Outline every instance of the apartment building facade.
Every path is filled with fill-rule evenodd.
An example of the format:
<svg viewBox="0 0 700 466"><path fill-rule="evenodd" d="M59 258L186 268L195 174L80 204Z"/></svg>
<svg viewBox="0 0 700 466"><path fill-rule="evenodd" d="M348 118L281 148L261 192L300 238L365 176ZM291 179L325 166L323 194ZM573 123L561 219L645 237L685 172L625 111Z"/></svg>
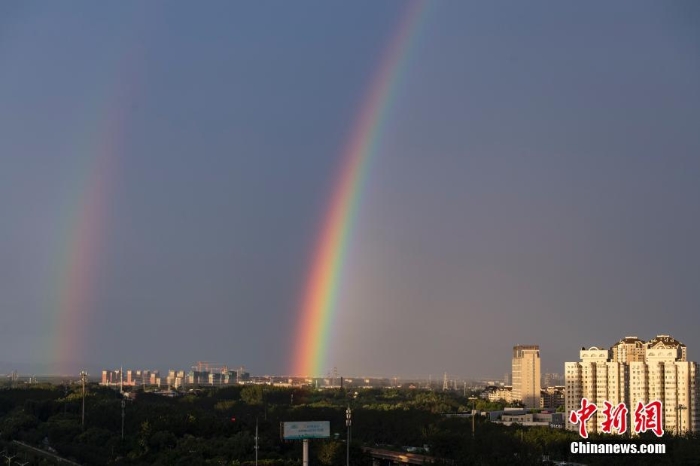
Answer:
<svg viewBox="0 0 700 466"><path fill-rule="evenodd" d="M565 362L565 405L567 413L581 408L581 401L584 397L599 408L588 421L586 426L589 433L600 432L604 416L602 412L605 400L614 406L622 402L629 409L627 426L632 427L635 407L641 402L645 404L657 400L663 403L663 426L666 433L681 434L685 432L698 432L700 428L698 369L698 363L687 361L686 346L668 335L659 335L646 343L636 337L625 337L609 349L593 347L581 349L579 362ZM577 430L579 426L567 422L567 429Z"/></svg>

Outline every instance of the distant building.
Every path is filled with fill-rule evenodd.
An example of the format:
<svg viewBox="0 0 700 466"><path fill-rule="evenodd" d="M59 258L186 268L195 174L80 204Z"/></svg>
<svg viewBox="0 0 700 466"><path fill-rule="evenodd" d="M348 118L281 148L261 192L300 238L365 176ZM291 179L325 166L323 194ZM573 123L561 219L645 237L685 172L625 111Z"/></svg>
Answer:
<svg viewBox="0 0 700 466"><path fill-rule="evenodd" d="M546 387L541 390L541 403L540 407L544 409L551 410L555 410L561 406L565 406L565 392L566 394L565 386L562 385L558 386L550 386Z"/></svg>
<svg viewBox="0 0 700 466"><path fill-rule="evenodd" d="M543 379L543 387L547 387L562 386L564 382L564 378L562 374L558 373L545 373Z"/></svg>
<svg viewBox="0 0 700 466"><path fill-rule="evenodd" d="M149 374L149 385L160 387L161 385L161 379L159 371L151 371Z"/></svg>
<svg viewBox="0 0 700 466"><path fill-rule="evenodd" d="M236 370L236 379L237 383L241 383L246 382L250 380L250 373L246 371L245 370L245 369L241 367L237 372Z"/></svg>
<svg viewBox="0 0 700 466"><path fill-rule="evenodd" d="M119 378L118 371L108 370L103 370L102 373L101 384L103 385L107 385L118 384L119 382Z"/></svg>
<svg viewBox="0 0 700 466"><path fill-rule="evenodd" d="M526 408L540 408L541 377L540 370L540 353L538 345L518 345L513 348L512 369L512 395L514 401L521 400L523 404Z"/></svg>
<svg viewBox="0 0 700 466"><path fill-rule="evenodd" d="M167 386L177 389L178 388L185 388L187 383L186 375L184 371L169 370L168 375L166 378L166 382Z"/></svg>
<svg viewBox="0 0 700 466"><path fill-rule="evenodd" d="M134 370L128 369L123 372L119 369L115 370L102 370L101 384L109 386L122 386L126 387L149 386L160 387L164 384L173 388L181 388L203 386L215 386L245 383L250 381L250 374L241 367L239 370L230 370L225 366L214 366L200 362L198 366L193 366L193 370L188 372L181 370L169 370L166 376L161 377L160 371L144 370Z"/></svg>
<svg viewBox="0 0 700 466"><path fill-rule="evenodd" d="M141 386L160 386L160 380L159 371L143 370L127 370L123 371L119 369L115 370L103 370L102 372L101 385L112 386L134 387Z"/></svg>
<svg viewBox="0 0 700 466"><path fill-rule="evenodd" d="M509 403L513 401L513 395L511 386L502 387L493 385L485 388L481 394L480 397L491 402L503 401Z"/></svg>
<svg viewBox="0 0 700 466"><path fill-rule="evenodd" d="M545 426L550 427L563 428L564 422L564 413L534 413L524 409L507 409L500 413L499 420L494 421L494 422L506 425L518 424L524 426Z"/></svg>
<svg viewBox="0 0 700 466"><path fill-rule="evenodd" d="M209 372L203 371L193 370L188 373L187 383L192 386L204 385L208 383L208 376Z"/></svg>

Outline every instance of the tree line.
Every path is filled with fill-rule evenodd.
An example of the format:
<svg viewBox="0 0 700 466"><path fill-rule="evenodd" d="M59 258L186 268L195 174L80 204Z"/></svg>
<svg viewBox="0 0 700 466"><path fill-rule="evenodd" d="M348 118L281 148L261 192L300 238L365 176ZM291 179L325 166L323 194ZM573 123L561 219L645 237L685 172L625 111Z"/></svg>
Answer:
<svg viewBox="0 0 700 466"><path fill-rule="evenodd" d="M436 465L497 464L542 464L547 461L569 461L593 464L700 464L700 443L696 435L626 438L611 436L590 436L589 442L609 442L666 443L668 454L645 457L638 456L572 455L570 443L581 440L576 432L540 427L504 426L476 418L472 432L472 419L445 415L471 412L474 401L459 393L411 389L342 389L318 390L308 387L284 388L265 385L254 385L202 388L171 398L141 390L125 403L122 434L122 397L119 391L93 384L89 385L85 398L85 421L82 425L82 393L80 386L32 385L0 388L0 449L38 465L58 464L49 453L86 465L253 465L255 460L255 432L258 428L258 464L270 466L301 465L301 444L280 439L280 422L318 420L331 421L331 439L311 441L311 463L325 466L346 465L345 409L352 407L351 465L370 466L373 461L363 448L404 450L408 447L426 449ZM474 403L479 410L500 409L502 404L479 400ZM22 445L28 445L48 454L43 455Z"/></svg>

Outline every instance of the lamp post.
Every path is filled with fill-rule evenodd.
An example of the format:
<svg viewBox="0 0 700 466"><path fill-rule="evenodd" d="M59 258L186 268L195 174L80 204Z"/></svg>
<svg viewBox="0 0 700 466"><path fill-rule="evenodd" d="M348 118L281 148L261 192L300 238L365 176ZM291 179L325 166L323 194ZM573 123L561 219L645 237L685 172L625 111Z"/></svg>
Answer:
<svg viewBox="0 0 700 466"><path fill-rule="evenodd" d="M66 401L68 393L68 381L64 382L64 414L67 413L67 401Z"/></svg>
<svg viewBox="0 0 700 466"><path fill-rule="evenodd" d="M475 405L477 398L478 397L470 396L468 399L473 402L472 403L472 439L474 439L475 435L475 414L476 412Z"/></svg>
<svg viewBox="0 0 700 466"><path fill-rule="evenodd" d="M257 466L258 464L258 452L259 448L258 441L259 437L258 428L258 418L256 415L255 439L255 465Z"/></svg>
<svg viewBox="0 0 700 466"><path fill-rule="evenodd" d="M85 386L87 378L88 375L86 371L81 371L80 374L82 385L82 406L81 425L82 429L84 429L85 419Z"/></svg>
<svg viewBox="0 0 700 466"><path fill-rule="evenodd" d="M688 408L684 405L680 404L677 407L677 417L676 419L677 435L680 435L681 431L681 416L682 410L684 410Z"/></svg>
<svg viewBox="0 0 700 466"><path fill-rule="evenodd" d="M121 401L121 437L122 443L124 440L124 434L125 414L125 408L126 402L123 398Z"/></svg>
<svg viewBox="0 0 700 466"><path fill-rule="evenodd" d="M351 410L349 406L346 410L346 420L347 434L346 457L346 466L350 466L350 452L351 432L351 422L352 424L351 415Z"/></svg>

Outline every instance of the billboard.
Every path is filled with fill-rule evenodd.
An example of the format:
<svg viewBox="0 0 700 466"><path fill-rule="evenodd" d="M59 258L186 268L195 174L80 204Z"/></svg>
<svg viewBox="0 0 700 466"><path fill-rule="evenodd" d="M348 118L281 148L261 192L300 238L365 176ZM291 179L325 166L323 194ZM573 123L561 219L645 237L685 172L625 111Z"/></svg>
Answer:
<svg viewBox="0 0 700 466"><path fill-rule="evenodd" d="M282 422L282 436L283 440L296 440L307 439L330 438L330 421L307 421L305 422Z"/></svg>

